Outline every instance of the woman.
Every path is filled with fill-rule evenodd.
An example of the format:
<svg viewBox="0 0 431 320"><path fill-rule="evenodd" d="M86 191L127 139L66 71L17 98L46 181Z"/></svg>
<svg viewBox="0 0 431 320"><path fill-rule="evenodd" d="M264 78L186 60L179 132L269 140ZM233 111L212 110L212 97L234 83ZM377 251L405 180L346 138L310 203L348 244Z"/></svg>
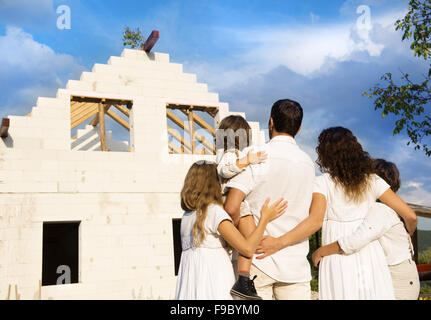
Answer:
<svg viewBox="0 0 431 320"><path fill-rule="evenodd" d="M394 288L395 298L398 300L417 300L420 289L420 283L417 268L414 260L412 257L414 253L410 237L405 228L404 224L397 213L382 203L376 203L370 208L369 212L358 229L353 233L331 244L321 247L313 253L313 262L316 267L322 257L334 254L350 254L355 253L374 240L378 240L384 251L391 274ZM395 164L382 159L375 159L374 162L375 173L384 179L390 186L392 191L396 193L400 187L400 179L399 172Z"/></svg>
<svg viewBox="0 0 431 320"><path fill-rule="evenodd" d="M316 150L318 155L317 163L324 175L316 178L316 182L311 210L319 210L325 214L322 229L322 245L330 244L352 233L360 226L370 207L378 199L398 213L404 220L408 232L412 234L416 228L417 220L415 213L392 191L387 183L373 172L373 163L368 153L363 150L360 144L350 130L340 127L333 127L325 130L320 134ZM348 255L333 255L322 258L319 271L319 299L394 299L394 291L390 274L383 250L378 241L373 241L354 254Z"/></svg>

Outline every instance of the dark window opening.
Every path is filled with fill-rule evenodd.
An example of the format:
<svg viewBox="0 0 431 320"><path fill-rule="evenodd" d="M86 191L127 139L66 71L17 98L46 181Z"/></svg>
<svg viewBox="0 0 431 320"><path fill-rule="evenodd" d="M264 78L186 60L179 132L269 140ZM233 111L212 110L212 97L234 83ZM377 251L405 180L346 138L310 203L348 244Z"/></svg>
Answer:
<svg viewBox="0 0 431 320"><path fill-rule="evenodd" d="M175 274L177 277L180 264L181 256L182 252L181 237L181 219L174 219L172 220L173 234L173 240L174 254L175 270Z"/></svg>
<svg viewBox="0 0 431 320"><path fill-rule="evenodd" d="M80 222L45 222L43 225L43 245L42 268L42 286L62 284L78 283L78 275L79 271L78 267L79 255L79 228Z"/></svg>

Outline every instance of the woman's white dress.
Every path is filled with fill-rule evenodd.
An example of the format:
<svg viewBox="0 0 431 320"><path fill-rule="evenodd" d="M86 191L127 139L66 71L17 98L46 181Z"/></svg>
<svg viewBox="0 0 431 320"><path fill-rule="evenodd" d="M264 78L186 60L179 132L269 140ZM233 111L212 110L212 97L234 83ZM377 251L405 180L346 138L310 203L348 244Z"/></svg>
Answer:
<svg viewBox="0 0 431 320"><path fill-rule="evenodd" d="M182 218L181 227L182 255L178 275L176 290L176 299L181 300L231 300L230 290L235 282L235 276L231 260L227 251L225 242L218 231L218 227L221 222L225 220L232 221L229 215L219 205L210 205L207 210L207 216L205 222L205 229L207 233L204 241L196 249L193 245L193 236L192 229L196 219L196 211L185 212Z"/></svg>
<svg viewBox="0 0 431 320"><path fill-rule="evenodd" d="M322 258L319 268L319 300L342 300L346 299L357 300L389 300L394 299L394 293L392 281L386 259L382 248L377 240L370 243L358 252L350 255L333 255ZM336 185L328 173L316 178L315 193L323 194L327 202L327 208L322 228L322 245L326 245L334 242L341 238L351 234L360 226L370 207L390 186L377 175L372 175L369 188L362 202L358 204L347 200L342 187Z"/></svg>

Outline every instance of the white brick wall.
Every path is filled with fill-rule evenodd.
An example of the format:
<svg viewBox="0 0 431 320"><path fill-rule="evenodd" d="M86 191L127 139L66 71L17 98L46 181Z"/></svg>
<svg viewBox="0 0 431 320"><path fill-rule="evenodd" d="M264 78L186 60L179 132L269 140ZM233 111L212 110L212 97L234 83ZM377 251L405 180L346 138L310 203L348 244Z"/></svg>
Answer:
<svg viewBox="0 0 431 320"><path fill-rule="evenodd" d="M214 156L186 155L169 155L167 150L166 103L218 106L220 111L215 120L216 127L222 118L230 114L228 104L219 102L218 94L209 92L206 84L197 83L196 75L183 73L182 65L169 62L169 55L125 49L120 57L111 57L107 64L96 64L91 72L83 72L80 80L70 80L65 89L59 89L56 98L39 98L30 117L11 116L10 138L0 141L0 299L6 298L8 285L11 285L11 299L15 299L15 284L21 299L38 299L42 269L42 234L43 222L66 221L81 221L79 233L79 284L41 287L41 299L173 299L175 289L172 219L182 217L179 195L186 172L193 162L201 159L214 160ZM70 95L103 97L134 100L131 116L131 142L134 152L71 151L70 126ZM252 122L253 140L261 135L258 124Z"/></svg>

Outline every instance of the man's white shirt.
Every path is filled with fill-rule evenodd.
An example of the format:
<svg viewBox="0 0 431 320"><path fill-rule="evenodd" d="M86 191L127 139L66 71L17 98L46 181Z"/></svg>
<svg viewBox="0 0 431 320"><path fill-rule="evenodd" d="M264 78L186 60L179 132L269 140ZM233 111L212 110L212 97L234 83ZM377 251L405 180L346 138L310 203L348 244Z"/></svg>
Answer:
<svg viewBox="0 0 431 320"><path fill-rule="evenodd" d="M244 193L252 214L257 225L260 218L261 208L267 197L271 198L270 204L282 197L288 201L288 207L285 214L269 223L266 228L265 234L274 237L279 237L293 229L301 222L308 217L311 203L315 176L315 170L313 162L309 156L300 149L292 137L284 136L277 136L263 146L244 149L242 153L247 154L249 150L258 151L265 151L269 157L263 164L251 165L228 182L226 187L238 189ZM253 264L263 272L277 281L288 283L307 282L311 280L311 274L310 265L306 257L309 251L308 238L303 241L283 249L263 259L256 259L256 254L253 259Z"/></svg>

